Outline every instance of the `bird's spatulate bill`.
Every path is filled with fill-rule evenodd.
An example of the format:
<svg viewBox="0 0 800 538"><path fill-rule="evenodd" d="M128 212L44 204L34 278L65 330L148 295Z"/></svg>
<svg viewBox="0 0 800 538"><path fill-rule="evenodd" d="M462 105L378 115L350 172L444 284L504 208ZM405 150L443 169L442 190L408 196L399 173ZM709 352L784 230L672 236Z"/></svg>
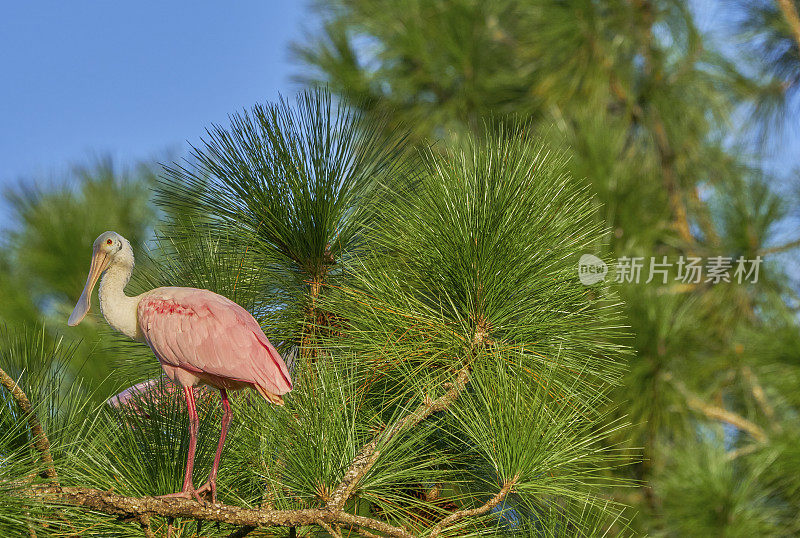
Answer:
<svg viewBox="0 0 800 538"><path fill-rule="evenodd" d="M79 299L75 307L68 320L68 326L74 326L79 324L90 310L92 291L103 271L107 268L109 260L106 253L96 248L93 253L90 269L85 286Z"/></svg>

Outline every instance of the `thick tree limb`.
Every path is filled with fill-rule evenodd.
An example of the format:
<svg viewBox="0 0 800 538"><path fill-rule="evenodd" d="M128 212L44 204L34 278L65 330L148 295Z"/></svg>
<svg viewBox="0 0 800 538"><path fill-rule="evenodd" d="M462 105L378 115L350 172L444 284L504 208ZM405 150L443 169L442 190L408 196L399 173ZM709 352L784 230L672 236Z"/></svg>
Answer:
<svg viewBox="0 0 800 538"><path fill-rule="evenodd" d="M287 527L316 525L320 522L365 528L398 538L412 538L411 534L404 529L367 517L354 515L343 511L334 511L327 509L272 510L268 509L250 509L220 504L201 504L192 499L141 497L129 497L95 489L79 487L40 487L34 489L34 494L50 503L79 507L124 519L140 520L154 516L191 519L201 521L218 522L232 525L257 527L268 526L282 526Z"/></svg>
<svg viewBox="0 0 800 538"><path fill-rule="evenodd" d="M333 492L327 505L330 510L340 510L352 495L361 480L374 465L377 461L381 453L380 447L401 432L416 425L434 413L447 409L458 397L469 379L469 367L464 367L458 373L455 381L445 394L435 400L426 401L413 411L396 422L389 428L376 436L364 446L352 462L349 468L345 473L342 481Z"/></svg>
<svg viewBox="0 0 800 538"><path fill-rule="evenodd" d="M41 461L45 466L43 473L43 477L55 480L58 478L56 473L48 439L35 413L31 404L24 391L17 385L16 381L7 374L4 370L0 369L0 382L10 393L15 402L28 423L33 439L34 446L39 453Z"/></svg>
<svg viewBox="0 0 800 538"><path fill-rule="evenodd" d="M519 478L519 476L515 476L514 478L505 482L500 491L480 507L472 509L467 509L457 510L443 519L432 528L430 538L437 538L445 528L451 526L458 521L465 518L483 515L487 513L499 505L511 490Z"/></svg>
<svg viewBox="0 0 800 538"><path fill-rule="evenodd" d="M670 374L665 374L664 379L672 383L675 388L684 396L689 407L694 410L701 413L710 419L722 421L732 425L741 430L746 432L759 442L764 442L768 439L765 432L760 426L737 414L724 408L707 403L691 392L683 383L676 379Z"/></svg>

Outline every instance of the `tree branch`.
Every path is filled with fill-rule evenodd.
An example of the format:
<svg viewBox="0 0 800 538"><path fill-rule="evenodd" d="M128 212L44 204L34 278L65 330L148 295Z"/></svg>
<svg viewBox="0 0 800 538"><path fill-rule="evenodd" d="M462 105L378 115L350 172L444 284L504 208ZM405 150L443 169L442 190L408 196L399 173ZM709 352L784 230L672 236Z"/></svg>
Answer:
<svg viewBox="0 0 800 538"><path fill-rule="evenodd" d="M776 0L782 12L784 17L789 25L799 50L800 48L800 17L791 0Z"/></svg>
<svg viewBox="0 0 800 538"><path fill-rule="evenodd" d="M675 154L672 148L663 122L657 109L652 106L650 117L652 123L651 127L656 145L662 172L662 178L674 220L674 225L680 236L687 244L691 244L695 241L691 231L688 216L679 184L674 162Z"/></svg>
<svg viewBox="0 0 800 538"><path fill-rule="evenodd" d="M798 239L782 245L761 249L758 253L760 255L765 255L774 254L794 249L800 247L800 239Z"/></svg>
<svg viewBox="0 0 800 538"><path fill-rule="evenodd" d="M126 519L142 520L154 516L189 519L253 527L276 526L288 527L317 525L321 522L370 529L396 538L414 538L409 532L402 528L367 517L359 516L342 511L334 511L324 508L289 510L251 509L219 504L201 504L191 499L143 497L128 497L91 488L75 487L34 487L34 494L46 501L63 505L79 507Z"/></svg>
<svg viewBox="0 0 800 538"><path fill-rule="evenodd" d="M468 381L469 377L469 370L466 366L458 372L455 381L445 394L435 400L427 400L412 412L396 422L389 428L364 445L359 453L352 461L341 482L333 492L327 506L331 510L340 510L356 489L360 481L374 465L377 461L381 453L380 447L405 429L410 428L424 420L432 414L446 409L456 400Z"/></svg>
<svg viewBox="0 0 800 538"><path fill-rule="evenodd" d="M356 528L360 535L364 538L382 538L381 536L377 535L357 526Z"/></svg>
<svg viewBox="0 0 800 538"><path fill-rule="evenodd" d="M746 432L759 442L765 442L767 439L766 433L760 426L737 414L721 407L706 403L693 393L681 382L668 373L663 376L665 380L672 383L675 388L684 396L689 407L703 414L710 419L722 421L732 425L741 430Z"/></svg>
<svg viewBox="0 0 800 538"><path fill-rule="evenodd" d="M342 538L342 534L322 520L318 520L317 523L320 526L334 538Z"/></svg>
<svg viewBox="0 0 800 538"><path fill-rule="evenodd" d="M144 515L139 518L139 522L144 534L145 538L154 538L154 534L150 525L150 519L149 515Z"/></svg>
<svg viewBox="0 0 800 538"><path fill-rule="evenodd" d="M10 393L28 423L33 439L34 446L39 453L41 461L45 466L42 476L56 481L58 479L50 449L50 444L38 418L34 412L31 404L24 391L17 385L16 381L0 368L0 382Z"/></svg>
<svg viewBox="0 0 800 538"><path fill-rule="evenodd" d="M500 491L480 507L472 509L464 509L458 510L447 516L433 527L430 538L437 538L444 528L451 526L459 520L469 517L473 517L485 514L499 505L511 490L513 486L518 480L518 475L504 483Z"/></svg>
<svg viewBox="0 0 800 538"><path fill-rule="evenodd" d="M271 526L292 527L314 525L333 530L342 526L360 529L365 536L379 536L371 531L398 538L414 538L407 530L372 518L347 513L342 508L363 477L376 463L381 453L380 447L403 431L416 425L434 413L447 409L459 396L469 379L469 369L467 365L458 372L455 381L442 396L434 400L429 399L366 444L352 463L342 482L334 492L326 508L287 510L276 510L269 508L251 509L219 504L201 504L189 499L145 497L130 497L91 488L59 486L48 439L25 393L10 376L0 368L0 382L10 393L26 419L34 439L34 445L46 467L43 475L56 481L54 486L31 486L32 494L47 503L83 508L120 518L139 522L145 535L152 535L150 524L151 517L181 518L230 524L241 527L231 536L243 536L258 527ZM439 528L465 517L486 513L500 503L514 481L506 484L499 494L478 509L457 511L440 522Z"/></svg>
<svg viewBox="0 0 800 538"><path fill-rule="evenodd" d="M691 232L687 211L680 190L674 165L674 153L672 149L663 123L657 110L653 109L649 119L651 131L656 148L662 173L662 180L667 194L668 200L674 221L673 225L684 242L688 244L694 243L695 239ZM612 71L610 75L610 88L612 92L624 105L628 107L633 118L642 123L646 122L645 112L642 108L627 92L617 79ZM708 229L709 235L715 234L712 227Z"/></svg>
<svg viewBox="0 0 800 538"><path fill-rule="evenodd" d="M731 451L726 454L726 461L732 461L742 456L748 455L753 453L757 451L760 445L757 444L751 444L746 446L735 449Z"/></svg>
<svg viewBox="0 0 800 538"><path fill-rule="evenodd" d="M672 148L663 122L658 111L655 107L649 107L649 116L635 97L630 94L620 82L613 69L613 63L604 52L594 45L595 53L599 55L603 66L608 72L610 89L620 102L628 108L634 120L649 127L656 148L662 175L662 181L666 191L673 219L673 225L683 241L690 245L695 244L695 239L691 232L687 210L681 191L675 166L675 154ZM645 60L647 73L651 76L650 58L652 51L652 32L653 16L651 7L645 2L637 2L637 7L642 11L647 27L647 42L642 54ZM713 227L706 231L709 236L715 236Z"/></svg>
<svg viewBox="0 0 800 538"><path fill-rule="evenodd" d="M770 422L773 430L780 433L782 430L780 423L776 421L775 410L769 402L766 396L766 394L757 377L749 366L744 366L742 369L742 374L750 386L753 396Z"/></svg>

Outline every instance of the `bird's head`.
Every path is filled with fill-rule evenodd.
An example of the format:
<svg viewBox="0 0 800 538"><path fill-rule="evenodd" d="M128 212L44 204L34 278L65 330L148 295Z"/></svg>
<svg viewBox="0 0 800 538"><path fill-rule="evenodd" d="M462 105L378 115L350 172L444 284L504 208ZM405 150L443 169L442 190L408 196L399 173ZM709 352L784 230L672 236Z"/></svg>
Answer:
<svg viewBox="0 0 800 538"><path fill-rule="evenodd" d="M81 322L90 309L92 292L95 285L104 271L110 267L120 265L132 268L134 262L132 249L129 242L119 234L111 230L100 235L93 243L93 252L89 272L85 286L79 299L68 321L68 325L75 326Z"/></svg>

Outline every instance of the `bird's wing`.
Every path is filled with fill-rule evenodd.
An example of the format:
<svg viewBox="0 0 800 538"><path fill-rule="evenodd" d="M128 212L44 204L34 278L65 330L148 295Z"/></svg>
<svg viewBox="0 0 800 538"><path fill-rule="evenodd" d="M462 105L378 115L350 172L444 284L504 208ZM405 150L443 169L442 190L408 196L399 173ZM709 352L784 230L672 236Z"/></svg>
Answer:
<svg viewBox="0 0 800 538"><path fill-rule="evenodd" d="M234 302L213 292L191 288L159 288L143 296L138 305L138 321L146 341L159 359L173 366L196 372L201 372L224 378L253 383L276 395L281 395L291 391L292 385L288 370L281 356L269 341L251 314Z"/></svg>

